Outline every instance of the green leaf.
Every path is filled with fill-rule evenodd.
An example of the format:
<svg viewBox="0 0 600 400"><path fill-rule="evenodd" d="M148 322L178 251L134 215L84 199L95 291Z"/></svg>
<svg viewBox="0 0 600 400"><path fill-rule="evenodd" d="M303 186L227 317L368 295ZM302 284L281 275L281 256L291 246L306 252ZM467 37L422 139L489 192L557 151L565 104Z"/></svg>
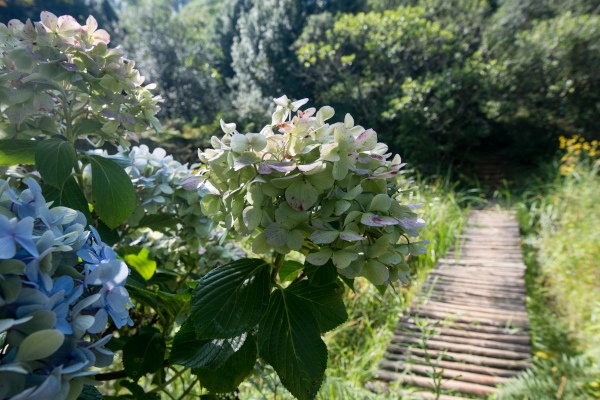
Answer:
<svg viewBox="0 0 600 400"><path fill-rule="evenodd" d="M25 338L21 344L15 357L15 361L20 362L24 362L42 359L48 357L58 350L64 341L64 336L60 331L52 329L48 329L35 332Z"/></svg>
<svg viewBox="0 0 600 400"><path fill-rule="evenodd" d="M124 368L128 376L136 381L144 375L148 373L153 373L160 369L163 363L166 347L165 340L162 334L158 332L150 332L136 335L129 340L123 348L123 362Z"/></svg>
<svg viewBox="0 0 600 400"><path fill-rule="evenodd" d="M126 287L131 297L153 308L160 313L167 311L171 316L175 317L185 312L187 307L189 307L189 289L175 294L165 292L157 290L156 291L152 291L130 284L131 279L128 279Z"/></svg>
<svg viewBox="0 0 600 400"><path fill-rule="evenodd" d="M240 349L227 359L227 360L219 369L196 369L192 371L200 378L201 385L210 391L216 393L224 393L233 392L240 384L251 372L256 362L257 354L257 350L256 343L252 335L248 334L244 343Z"/></svg>
<svg viewBox="0 0 600 400"><path fill-rule="evenodd" d="M314 287L310 285L306 280L290 286L287 290L310 303L321 333L328 332L346 321L348 317L343 300L344 287L337 283L332 283L325 286Z"/></svg>
<svg viewBox="0 0 600 400"><path fill-rule="evenodd" d="M320 335L319 327L315 317L311 314L311 303L288 290L277 289L271 295L268 308L260 324L258 340L260 356L273 366L284 386L296 397L301 400L314 398L322 383L327 363L327 348Z"/></svg>
<svg viewBox="0 0 600 400"><path fill-rule="evenodd" d="M92 197L95 210L99 216L111 229L115 228L127 219L134 212L136 199L133 185L128 175L118 164L111 160L97 155L87 155L92 168Z"/></svg>
<svg viewBox="0 0 600 400"><path fill-rule="evenodd" d="M90 385L84 385L83 388L82 392L80 394L77 398L77 400L103 400L103 397L101 393L94 386Z"/></svg>
<svg viewBox="0 0 600 400"><path fill-rule="evenodd" d="M384 295L387 290L389 286L387 285L374 285L378 292L382 295Z"/></svg>
<svg viewBox="0 0 600 400"><path fill-rule="evenodd" d="M284 282L289 281L293 281L297 277L299 272L304 268L304 265L296 261L292 261L288 260L289 261L284 261L279 271L279 276L281 281Z"/></svg>
<svg viewBox="0 0 600 400"><path fill-rule="evenodd" d="M143 248L136 254L128 254L124 256L125 262L130 266L137 270L144 279L147 280L151 279L156 269L157 265L156 261L150 258L148 249Z"/></svg>
<svg viewBox="0 0 600 400"><path fill-rule="evenodd" d="M118 382L121 386L126 388L132 393L133 397L124 396L122 397L120 396L116 399L125 398L131 398L137 400L159 400L160 398L158 394L154 393L146 393L142 387L138 383L127 380L122 380Z"/></svg>
<svg viewBox="0 0 600 400"><path fill-rule="evenodd" d="M350 289L354 292L355 291L354 284L354 278L349 278L345 276L341 275L339 275L340 280L341 279L343 283L347 285L349 289Z"/></svg>
<svg viewBox="0 0 600 400"><path fill-rule="evenodd" d="M153 230L162 230L166 228L172 228L176 227L177 223L177 219L171 216L162 214L154 214L150 215L146 215L142 218L137 227L141 228L144 227L149 228Z"/></svg>
<svg viewBox="0 0 600 400"><path fill-rule="evenodd" d="M330 260L322 266L317 266L307 263L306 263L305 267L305 271L308 277L309 281L312 286L325 286L334 282L336 282L338 275L337 270L332 261Z"/></svg>
<svg viewBox="0 0 600 400"><path fill-rule="evenodd" d="M188 367L214 370L222 366L233 353L240 349L246 338L246 333L231 339L197 339L192 320L187 320L175 336L170 355L170 363L181 365Z"/></svg>
<svg viewBox="0 0 600 400"><path fill-rule="evenodd" d="M74 209L82 212L86 217L88 224L92 224L92 219L87 200L84 194L81 190L76 180L73 176L70 176L60 188L48 185L44 185L42 188L42 193L47 201L53 201L53 206L62 206Z"/></svg>
<svg viewBox="0 0 600 400"><path fill-rule="evenodd" d="M204 338L219 339L232 338L250 330L258 323L268 303L270 284L270 276L271 268L269 264L259 259L241 259L217 268L207 273L199 282L192 296L192 317L197 334Z"/></svg>
<svg viewBox="0 0 600 400"><path fill-rule="evenodd" d="M77 157L75 149L71 143L60 139L53 138L39 142L35 152L35 164L43 179L48 183L57 187L61 187L70 176L73 169L77 161Z"/></svg>
<svg viewBox="0 0 600 400"><path fill-rule="evenodd" d="M37 146L40 142L31 140L4 139L0 141L0 166L10 166L19 164L32 165L35 163L35 153Z"/></svg>
<svg viewBox="0 0 600 400"><path fill-rule="evenodd" d="M98 121L94 120L85 119L76 123L73 127L73 132L74 136L78 137L87 135L91 134L96 135L100 133L103 124Z"/></svg>

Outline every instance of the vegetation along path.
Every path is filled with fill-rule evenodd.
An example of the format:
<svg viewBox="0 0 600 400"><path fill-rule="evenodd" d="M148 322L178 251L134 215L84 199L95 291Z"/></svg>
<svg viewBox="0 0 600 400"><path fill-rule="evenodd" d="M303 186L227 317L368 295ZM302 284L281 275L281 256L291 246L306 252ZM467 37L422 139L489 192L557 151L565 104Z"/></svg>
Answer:
<svg viewBox="0 0 600 400"><path fill-rule="evenodd" d="M486 396L498 391L497 386L505 383L530 366L531 353L528 318L525 306L525 267L519 241L519 227L514 215L494 210L472 211L459 252L451 251L431 272L407 314L401 318L379 369L375 374L379 381L386 382L401 381L406 384L438 392L442 389L473 395ZM431 399L436 397L430 392L412 393L415 398ZM442 396L441 399L463 399L455 396Z"/></svg>

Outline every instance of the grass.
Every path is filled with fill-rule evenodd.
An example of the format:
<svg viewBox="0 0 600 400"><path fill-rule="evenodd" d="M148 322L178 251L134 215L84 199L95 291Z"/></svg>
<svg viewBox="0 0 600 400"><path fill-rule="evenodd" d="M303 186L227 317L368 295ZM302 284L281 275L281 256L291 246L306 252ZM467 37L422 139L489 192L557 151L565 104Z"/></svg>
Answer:
<svg viewBox="0 0 600 400"><path fill-rule="evenodd" d="M599 167L588 164L579 166L567 177L547 179L543 186L538 186L543 195L526 196L526 200L515 205L525 239L524 253L528 268L526 277L528 298L527 304L530 320L534 356L532 369L506 386L498 398L503 399L587 399L600 398L600 302L600 187Z"/></svg>

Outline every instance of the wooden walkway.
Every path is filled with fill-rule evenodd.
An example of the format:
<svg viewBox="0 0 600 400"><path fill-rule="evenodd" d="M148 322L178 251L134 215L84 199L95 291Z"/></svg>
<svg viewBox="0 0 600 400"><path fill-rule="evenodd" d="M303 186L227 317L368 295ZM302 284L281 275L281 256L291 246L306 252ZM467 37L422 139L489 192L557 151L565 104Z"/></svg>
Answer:
<svg viewBox="0 0 600 400"><path fill-rule="evenodd" d="M455 391L456 395L443 396L439 399L461 399L460 392L485 397L498 391L497 386L505 383L530 366L531 349L525 300L524 266L517 221L513 215L503 212L488 210L471 212L460 252L450 251L431 272L410 310L400 321L375 376L380 382L370 382L370 388L379 391L387 387L386 382L401 381L408 386L424 388L410 394L407 398L422 399L435 399L430 391L433 384L430 375L433 371L426 361L427 356L443 376L441 388Z"/></svg>

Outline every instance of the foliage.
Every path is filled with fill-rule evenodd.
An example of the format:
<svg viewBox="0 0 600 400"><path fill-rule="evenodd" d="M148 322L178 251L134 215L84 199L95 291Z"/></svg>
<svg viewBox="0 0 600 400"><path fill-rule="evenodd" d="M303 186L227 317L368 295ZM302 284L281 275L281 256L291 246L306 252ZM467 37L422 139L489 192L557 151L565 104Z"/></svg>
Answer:
<svg viewBox="0 0 600 400"><path fill-rule="evenodd" d="M498 397L500 399L539 400L562 399L595 399L600 395L598 388L600 384L597 378L600 371L597 364L587 356L568 357L564 355L555 360L536 360L532 368L526 371L515 380L506 386Z"/></svg>
<svg viewBox="0 0 600 400"><path fill-rule="evenodd" d="M10 187L8 181L0 180L0 299L2 306L0 313L0 329L3 351L0 360L0 398L36 399L42 397L75 399L95 372L92 367L107 367L113 362L113 353L104 347L113 335L104 332L110 317L116 329L132 323L128 309L132 305L124 285L128 274L126 264L117 257L110 247L102 242L96 230L85 231L86 219L82 213L65 207L51 207L42 194L42 189L33 178L26 179L28 188L20 192Z"/></svg>
<svg viewBox="0 0 600 400"><path fill-rule="evenodd" d="M455 9L449 6L437 7L432 3L430 8L416 7L403 7L378 13L339 14L336 18L325 14L312 17L297 43L299 60L304 64L306 80L314 85L317 99L322 102L329 102L360 117L376 128L383 127L387 134L384 138L396 149L408 150L418 163L433 158L447 157L459 148L471 147L488 134L487 103L492 91L489 76L495 74L495 67L486 63L480 56L469 58L477 48L479 39L478 34L486 8L484 3L461 8L461 18L457 18Z"/></svg>
<svg viewBox="0 0 600 400"><path fill-rule="evenodd" d="M567 321L573 333L581 342L583 348L594 348L598 346L598 327L597 317L600 300L595 289L598 281L596 260L600 253L598 231L600 184L598 177L598 165L577 168L542 199L532 202L529 211L537 226L536 235L531 243L538 252L538 261L541 266L541 274L548 282L550 291L557 300L557 310Z"/></svg>
<svg viewBox="0 0 600 400"><path fill-rule="evenodd" d="M591 137L596 137L598 133L596 121L598 117L598 109L590 105L599 103L598 92L599 83L596 68L600 59L599 34L600 17L593 15L576 16L566 13L555 18L533 23L531 30L518 32L511 52L499 56L498 61L504 65L500 79L505 90L501 98L502 118L519 118L552 134L567 132L575 132Z"/></svg>
<svg viewBox="0 0 600 400"><path fill-rule="evenodd" d="M209 41L211 26L202 19L211 14L204 11L200 13L193 13L194 2L178 11L164 1L156 0L142 0L124 9L120 14L120 23L126 31L125 51L132 58L139 61L140 66L148 77L159 85L161 96L166 100L161 115L172 118L185 118L190 121L195 118L202 123L211 122L218 111L224 108L221 73L215 68L221 56L216 46Z"/></svg>
<svg viewBox="0 0 600 400"><path fill-rule="evenodd" d="M534 197L516 205L522 230L527 234L525 251L527 265L528 305L534 353L534 367L505 387L498 398L504 399L597 398L599 394L598 369L599 350L597 317L599 300L597 293L597 260L600 254L598 243L598 199L600 192L598 176L598 165L590 163L579 137L561 140L561 146L566 150L562 162L554 167L554 182L541 187L543 197L537 189Z"/></svg>
<svg viewBox="0 0 600 400"><path fill-rule="evenodd" d="M492 133L489 119L495 111L496 104L489 100L497 88L494 84L500 69L495 62L484 62L478 53L461 66L456 65L438 73L428 73L415 79L407 78L401 86L402 97L392 99L387 110L382 113L384 118L398 123L398 132L393 140L410 149L418 159L422 161L433 156L438 160L462 158L488 138Z"/></svg>

